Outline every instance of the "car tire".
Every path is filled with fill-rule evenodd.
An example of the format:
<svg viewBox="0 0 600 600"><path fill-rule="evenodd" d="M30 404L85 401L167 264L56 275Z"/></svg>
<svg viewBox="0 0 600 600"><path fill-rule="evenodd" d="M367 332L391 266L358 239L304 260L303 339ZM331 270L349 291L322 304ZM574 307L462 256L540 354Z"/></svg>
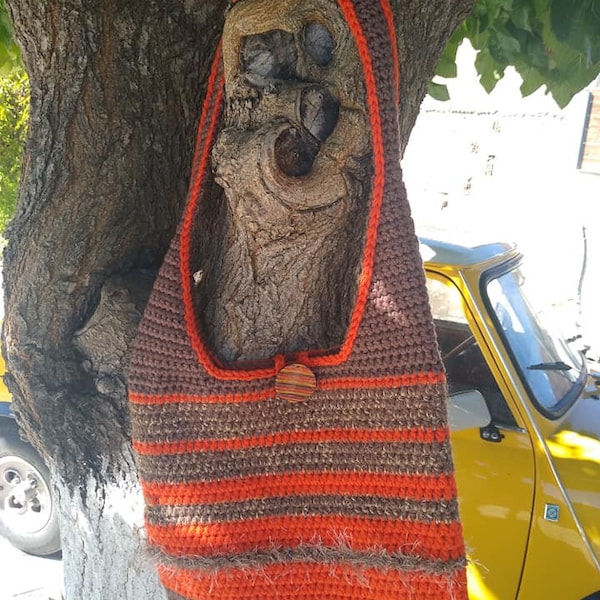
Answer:
<svg viewBox="0 0 600 600"><path fill-rule="evenodd" d="M6 538L16 548L30 554L42 556L56 553L61 549L57 510L50 483L49 472L43 460L33 448L19 438L16 424L9 422L0 422L0 535Z"/></svg>

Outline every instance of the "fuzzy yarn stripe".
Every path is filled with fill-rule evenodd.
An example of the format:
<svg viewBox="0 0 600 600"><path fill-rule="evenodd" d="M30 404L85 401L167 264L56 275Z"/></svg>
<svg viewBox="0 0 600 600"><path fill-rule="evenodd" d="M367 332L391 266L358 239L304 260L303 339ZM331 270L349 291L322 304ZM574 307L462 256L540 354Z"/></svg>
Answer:
<svg viewBox="0 0 600 600"><path fill-rule="evenodd" d="M388 0L337 0L358 49L366 88L374 166L366 239L356 300L345 340L339 350L276 356L259 364L220 364L203 340L193 302L193 244L200 207L211 183L210 152L219 127L223 103L223 78L220 46L212 66L198 131L189 195L184 215L161 269L142 320L130 366L130 404L134 446L145 499L148 542L156 557L159 575L172 600L466 600L465 558L447 424L445 379L428 306L420 254L400 173L398 126L399 71L393 16ZM276 376L283 367L294 364L310 368L316 379L316 390L301 402L285 402L276 392Z"/></svg>

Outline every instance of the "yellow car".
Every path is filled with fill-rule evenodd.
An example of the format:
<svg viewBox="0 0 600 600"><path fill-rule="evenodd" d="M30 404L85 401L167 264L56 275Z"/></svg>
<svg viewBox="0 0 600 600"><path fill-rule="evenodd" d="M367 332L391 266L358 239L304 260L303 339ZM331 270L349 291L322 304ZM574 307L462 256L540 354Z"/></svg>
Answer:
<svg viewBox="0 0 600 600"><path fill-rule="evenodd" d="M52 493L48 470L41 457L31 446L20 439L15 419L11 411L11 395L1 379L5 369L4 362L0 354L0 535L9 540L15 547L26 552L37 555L46 555L55 553L61 549L57 509Z"/></svg>
<svg viewBox="0 0 600 600"><path fill-rule="evenodd" d="M527 272L517 248L507 244L460 246L421 236L421 248L438 339L447 372L450 397L450 417L460 508L469 559L468 578L470 600L600 600L600 374L589 370L584 356L554 332L534 304Z"/></svg>

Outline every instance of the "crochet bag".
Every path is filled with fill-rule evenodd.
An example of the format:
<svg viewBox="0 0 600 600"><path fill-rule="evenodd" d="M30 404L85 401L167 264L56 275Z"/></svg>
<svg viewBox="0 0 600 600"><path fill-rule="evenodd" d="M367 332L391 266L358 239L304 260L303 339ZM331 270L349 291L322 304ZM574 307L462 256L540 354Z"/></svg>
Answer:
<svg viewBox="0 0 600 600"><path fill-rule="evenodd" d="M222 62L220 53L214 61L200 123L190 192L183 219L164 261L142 320L130 366L130 401L134 443L146 505L147 542L156 553L160 577L171 598L195 600L466 599L464 547L459 519L447 421L445 378L432 325L418 245L400 175L394 27L388 0L337 0L360 55L367 94L374 166L367 231L356 300L343 346L332 352L304 352L263 361L259 368L219 363L203 338L193 298L193 241L205 190L211 180L209 155L222 111Z"/></svg>

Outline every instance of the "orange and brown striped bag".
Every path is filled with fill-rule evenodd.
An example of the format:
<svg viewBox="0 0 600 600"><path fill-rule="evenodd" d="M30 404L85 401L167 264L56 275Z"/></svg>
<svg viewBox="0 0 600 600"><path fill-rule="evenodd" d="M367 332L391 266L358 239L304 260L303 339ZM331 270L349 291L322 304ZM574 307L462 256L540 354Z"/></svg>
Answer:
<svg viewBox="0 0 600 600"><path fill-rule="evenodd" d="M336 352L277 356L256 368L220 364L211 353L199 328L193 297L192 244L204 190L210 180L209 156L222 110L222 67L219 55L215 58L201 119L191 188L183 219L163 264L142 321L130 367L130 400L134 443L146 504L146 522L149 544L156 552L160 577L171 599L205 600L402 600L466 600L464 544L459 520L447 421L445 378L436 343L417 242L400 173L397 102L397 62L388 0L337 0L358 49L367 89L374 163L369 220L357 297L345 341ZM302 365L292 377L316 378L316 389L290 403L276 386L279 372L291 364Z"/></svg>

